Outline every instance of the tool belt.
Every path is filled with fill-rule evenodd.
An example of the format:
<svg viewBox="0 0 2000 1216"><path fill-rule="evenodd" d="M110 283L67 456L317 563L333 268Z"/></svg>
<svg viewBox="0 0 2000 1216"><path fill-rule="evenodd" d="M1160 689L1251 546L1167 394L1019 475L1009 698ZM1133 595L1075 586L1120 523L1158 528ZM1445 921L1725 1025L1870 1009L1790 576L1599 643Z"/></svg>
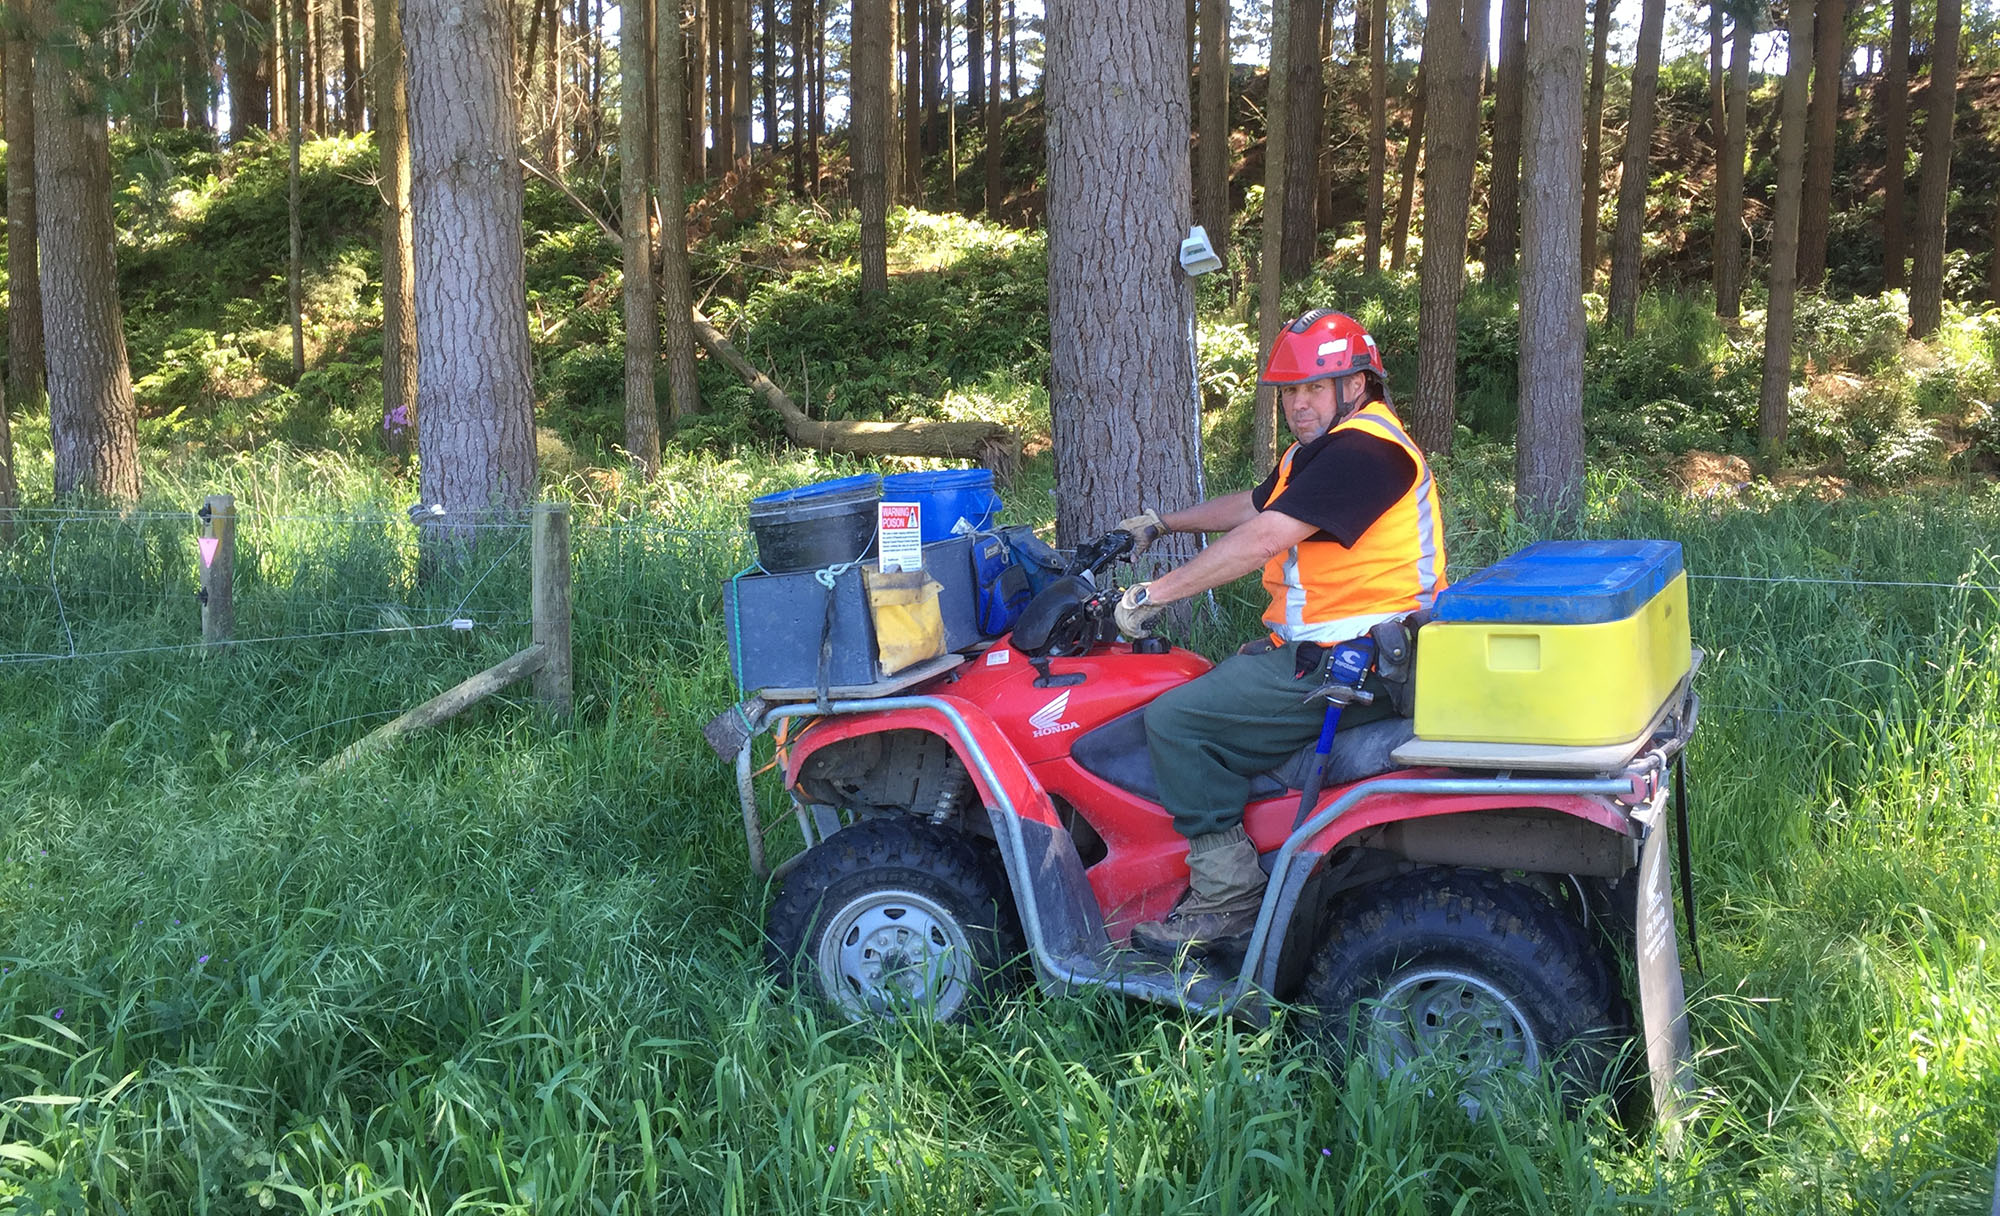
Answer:
<svg viewBox="0 0 2000 1216"><path fill-rule="evenodd" d="M1303 680L1324 668L1320 695L1350 701L1369 677L1385 692L1398 717L1414 716L1414 657L1416 633L1429 617L1424 613L1413 613L1385 621L1373 627L1364 638L1329 644L1302 642L1295 644L1295 679ZM1238 653L1264 653L1278 645L1266 637L1243 647ZM1342 656L1330 665L1325 661L1329 653Z"/></svg>

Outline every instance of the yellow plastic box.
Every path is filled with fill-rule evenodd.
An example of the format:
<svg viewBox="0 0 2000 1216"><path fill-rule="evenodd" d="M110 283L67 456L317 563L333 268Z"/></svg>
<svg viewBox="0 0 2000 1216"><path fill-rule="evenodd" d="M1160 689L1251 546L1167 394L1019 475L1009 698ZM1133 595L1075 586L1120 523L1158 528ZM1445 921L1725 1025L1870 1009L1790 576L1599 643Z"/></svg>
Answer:
<svg viewBox="0 0 2000 1216"><path fill-rule="evenodd" d="M1691 646L1687 586L1678 543L1658 541L1541 542L1452 586L1438 598L1435 617L1417 635L1415 733L1422 740L1593 746L1627 742L1645 730L1690 668Z"/></svg>

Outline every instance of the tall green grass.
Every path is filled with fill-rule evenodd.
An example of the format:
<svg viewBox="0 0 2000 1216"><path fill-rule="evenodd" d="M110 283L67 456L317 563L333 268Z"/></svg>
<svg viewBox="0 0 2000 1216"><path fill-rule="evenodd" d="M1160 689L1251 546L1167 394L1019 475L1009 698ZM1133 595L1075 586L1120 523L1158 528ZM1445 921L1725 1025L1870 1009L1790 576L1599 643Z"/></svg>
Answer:
<svg viewBox="0 0 2000 1216"><path fill-rule="evenodd" d="M179 511L226 487L242 508L242 617L275 632L402 613L418 624L467 604L479 627L247 643L216 657L178 650L0 666L0 1205L27 1211L600 1212L1597 1212L1963 1212L1984 1210L2000 1117L2000 914L2000 606L1993 593L2000 496L1953 491L1867 500L1689 500L1611 473L1592 483L1592 531L1682 540L1692 573L1850 581L1693 583L1705 719L1691 755L1705 974L1689 974L1702 1090L1684 1154L1672 1159L1601 1104L1562 1118L1533 1091L1469 1119L1438 1078L1333 1069L1279 1023L1263 1032L1113 1000L1018 994L970 1026L860 1030L773 989L760 968L763 888L744 861L730 776L698 739L700 722L735 696L723 652L719 586L747 557L738 522L749 494L821 474L795 458L681 462L652 490L583 474L555 489L576 502L578 716L556 723L520 700L494 704L337 776L312 769L370 727L521 644L526 562L503 535L450 580L419 582L409 546L406 484L342 464L275 454L151 471L157 515L63 531L32 524L0 570L0 654L41 644L50 571L89 637L148 647L191 641L192 525ZM1506 453L1471 445L1445 470L1454 569L1466 571L1527 540L1492 489ZM1201 637L1217 648L1255 612L1254 595L1231 591Z"/></svg>

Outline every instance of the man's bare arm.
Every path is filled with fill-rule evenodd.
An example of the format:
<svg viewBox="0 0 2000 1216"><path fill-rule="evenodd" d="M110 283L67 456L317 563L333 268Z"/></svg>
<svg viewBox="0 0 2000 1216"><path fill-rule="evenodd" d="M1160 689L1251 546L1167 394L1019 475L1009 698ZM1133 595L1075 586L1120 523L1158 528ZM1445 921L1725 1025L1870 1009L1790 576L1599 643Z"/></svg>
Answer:
<svg viewBox="0 0 2000 1216"><path fill-rule="evenodd" d="M1205 533L1228 532L1248 522L1258 514L1248 490L1208 500L1187 509L1162 514L1162 521L1172 532Z"/></svg>
<svg viewBox="0 0 2000 1216"><path fill-rule="evenodd" d="M1231 529L1190 561L1150 581L1147 592L1152 602L1170 602L1189 598L1262 568L1271 557L1311 537L1318 528L1276 510L1257 512L1252 507L1250 519ZM1218 499L1201 507L1215 506L1229 500Z"/></svg>

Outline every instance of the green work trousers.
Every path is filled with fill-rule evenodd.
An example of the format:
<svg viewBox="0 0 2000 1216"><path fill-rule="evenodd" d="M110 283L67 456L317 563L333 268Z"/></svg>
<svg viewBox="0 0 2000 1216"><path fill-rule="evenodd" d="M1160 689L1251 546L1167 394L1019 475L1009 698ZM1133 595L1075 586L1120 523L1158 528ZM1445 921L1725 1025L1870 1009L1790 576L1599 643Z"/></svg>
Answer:
<svg viewBox="0 0 2000 1216"><path fill-rule="evenodd" d="M1252 777L1277 767L1318 739L1329 703L1305 698L1320 684L1320 661L1299 676L1298 645L1283 645L1261 654L1233 655L1204 675L1158 697L1146 709L1145 724L1152 763L1163 801L1180 833L1190 838L1228 830L1241 822ZM1365 684L1378 695L1375 704L1346 706L1339 721L1343 728L1388 717L1392 712L1372 672Z"/></svg>

